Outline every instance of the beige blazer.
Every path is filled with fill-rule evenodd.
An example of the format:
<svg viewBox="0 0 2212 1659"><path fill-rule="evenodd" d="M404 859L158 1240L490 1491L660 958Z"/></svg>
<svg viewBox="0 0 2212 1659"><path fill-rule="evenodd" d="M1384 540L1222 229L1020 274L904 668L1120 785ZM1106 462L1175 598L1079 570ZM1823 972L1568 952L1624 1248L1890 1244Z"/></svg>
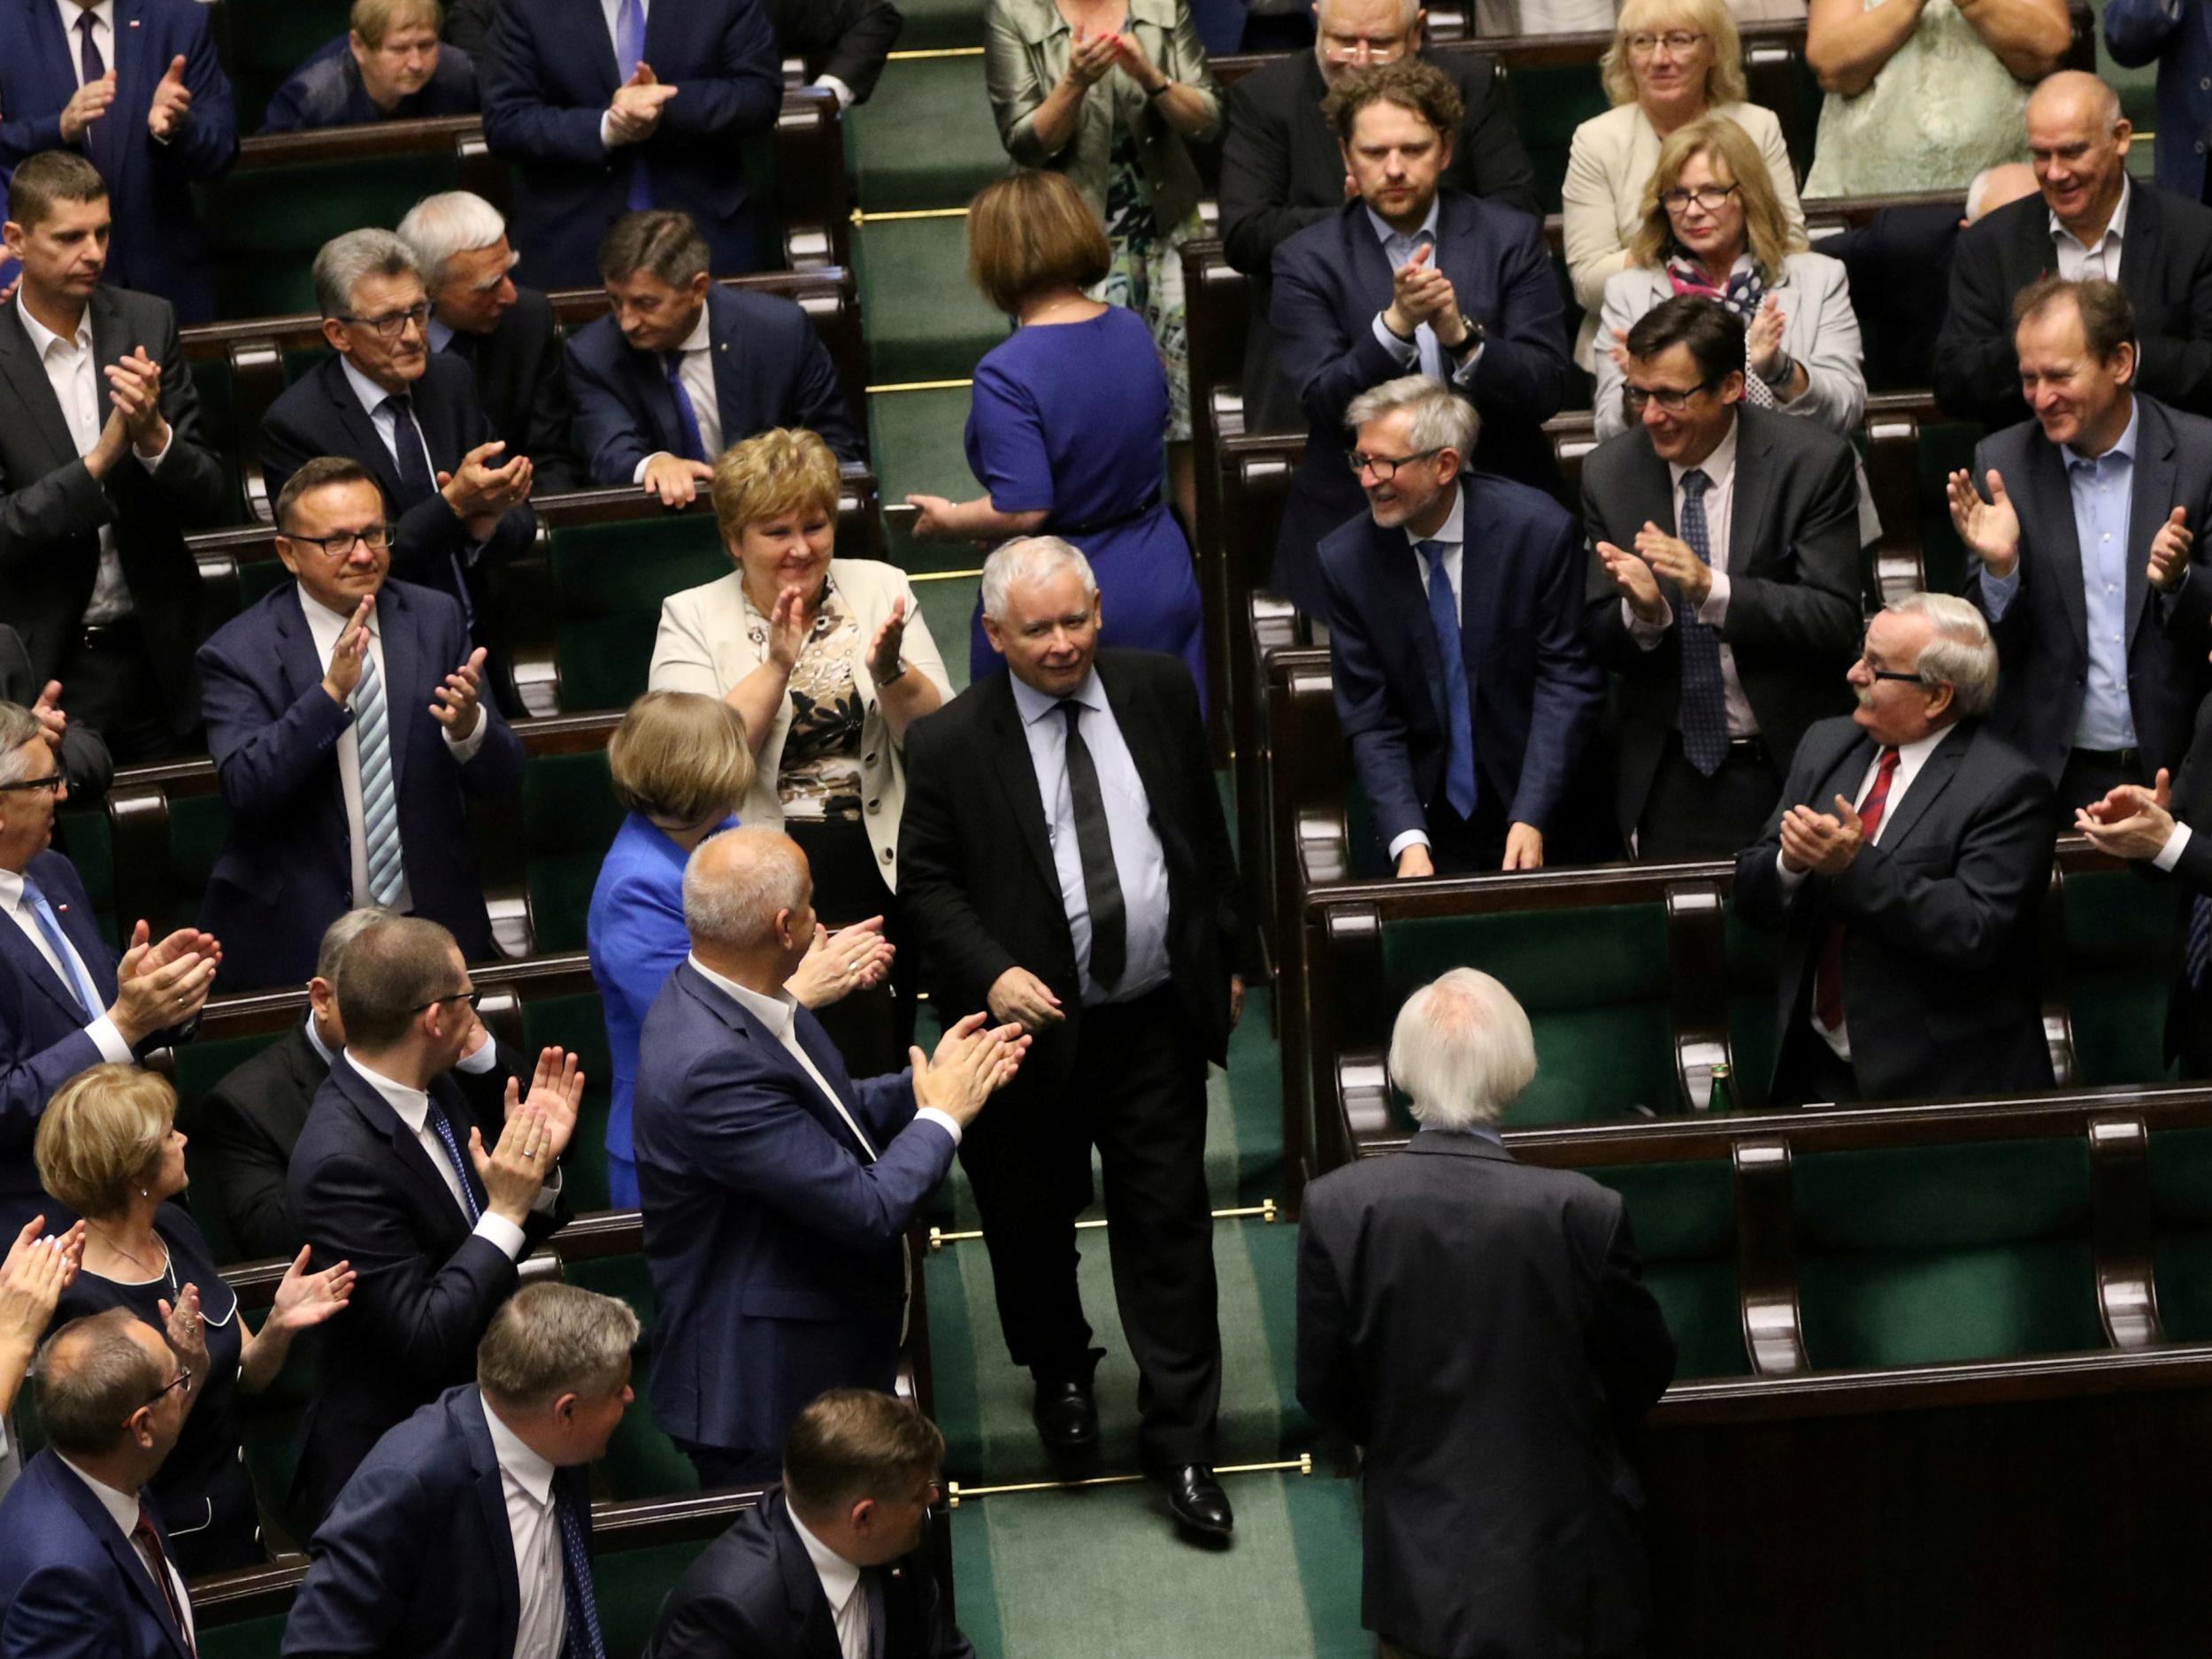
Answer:
<svg viewBox="0 0 2212 1659"><path fill-rule="evenodd" d="M941 658L904 572L880 561L832 558L828 574L857 624L852 673L866 714L861 739L864 823L887 881L895 890L897 837L904 792L902 752L891 738L866 662L866 645L896 600L905 600L907 619L902 652L910 672L922 674L949 701L954 694ZM649 674L649 688L694 693L720 698L765 660L764 649L753 642L746 625L741 575L735 572L713 582L677 593L664 600ZM780 826L783 821L777 781L793 709L787 695L772 727L756 750L757 773L753 787L739 807L740 819L748 826Z"/></svg>
<svg viewBox="0 0 2212 1659"><path fill-rule="evenodd" d="M1626 247L1640 225L1642 194L1655 167L1663 142L1640 104L1632 101L1584 122L1574 133L1563 190L1564 252L1576 299L1586 314L1576 344L1576 360L1586 371L1594 369L1593 345L1608 280L1627 266ZM1710 113L1733 119L1754 140L1766 160L1786 217L1801 235L1805 221L1780 125L1773 112L1759 105L1732 104L1714 106Z"/></svg>

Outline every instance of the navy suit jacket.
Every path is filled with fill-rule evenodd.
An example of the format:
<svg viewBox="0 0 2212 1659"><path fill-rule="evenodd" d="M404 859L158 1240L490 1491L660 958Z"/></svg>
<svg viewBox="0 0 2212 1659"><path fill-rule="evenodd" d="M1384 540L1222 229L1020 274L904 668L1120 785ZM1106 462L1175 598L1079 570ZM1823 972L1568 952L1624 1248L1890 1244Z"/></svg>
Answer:
<svg viewBox="0 0 2212 1659"><path fill-rule="evenodd" d="M311 1563L287 1619L281 1652L284 1655L373 1655L396 1659L477 1659L513 1652L519 1618L519 1587L502 1475L477 1386L452 1386L383 1436L349 1481L311 1541ZM556 1491L567 1496L582 1523L588 1552L591 1513L588 1464L556 1470Z"/></svg>
<svg viewBox="0 0 2212 1659"><path fill-rule="evenodd" d="M1363 494L1346 463L1345 410L1358 394L1419 368L1403 366L1375 339L1373 319L1391 303L1394 275L1364 204L1356 201L1287 239L1275 250L1271 317L1282 365L1311 424L1308 444L1289 492L1270 588L1314 615L1324 603L1315 553L1320 540L1365 507ZM1440 192L1434 265L1452 280L1460 309L1488 334L1469 391L1483 423L1471 465L1548 491L1558 486L1557 468L1541 426L1563 403L1570 373L1561 295L1539 219L1517 211L1448 189Z"/></svg>
<svg viewBox="0 0 2212 1659"><path fill-rule="evenodd" d="M789 299L716 286L708 291L709 329L723 446L773 427L804 427L821 435L843 461L866 462L865 442L848 414L833 360L805 312ZM601 318L568 339L569 379L576 403L577 446L583 453L593 485L631 487L638 464L656 452L681 453L682 442L675 399L660 358L629 347L613 317Z"/></svg>
<svg viewBox="0 0 2212 1659"><path fill-rule="evenodd" d="M103 119L122 129L104 142L113 144L117 176L107 178L114 224L105 280L169 300L184 323L205 322L215 316L216 296L206 242L194 211L192 182L222 178L236 160L239 141L233 96L211 35L209 8L195 0L116 0L111 69L117 75L117 95ZM40 150L67 149L92 157L91 128L72 146L61 138L59 117L78 88L79 41L65 36L58 10L49 0L0 1L0 177ZM177 56L187 58L185 81L194 102L180 132L166 145L154 142L147 125L156 88Z"/></svg>
<svg viewBox="0 0 2212 1659"><path fill-rule="evenodd" d="M9 1659L191 1659L159 1587L133 1546L84 1482L50 1448L35 1456L0 1503L0 1654ZM154 1524L172 1560L168 1537L157 1515Z"/></svg>
<svg viewBox="0 0 2212 1659"><path fill-rule="evenodd" d="M1479 787L1507 800L1507 819L1548 831L1598 722L1606 681L1579 639L1584 565L1578 525L1552 497L1509 480L1476 472L1461 478L1467 531L1460 582L1461 634ZM1426 809L1442 797L1449 735L1442 664L1418 570L1420 559L1401 528L1381 528L1364 515L1342 526L1321 543L1318 563L1329 614L1332 674L1338 712L1382 843L1426 826Z"/></svg>
<svg viewBox="0 0 2212 1659"><path fill-rule="evenodd" d="M476 71L467 53L453 45L440 44L431 78L419 91L401 99L389 112L380 110L370 96L350 50L350 34L342 34L318 50L272 96L261 129L264 134L377 123L388 120L434 119L476 113L480 106Z"/></svg>
<svg viewBox="0 0 2212 1659"><path fill-rule="evenodd" d="M345 374L342 359L334 353L284 391L271 407L260 429L258 449L271 502L305 461L321 456L348 456L370 470L384 492L388 511L396 511L402 487L396 465ZM535 534L535 515L527 503L509 510L488 541L479 545L441 495L435 492L394 520L391 560L393 576L460 596L464 580L473 596L480 592L483 571L530 548ZM413 411L435 472L455 471L468 450L499 437L482 409L472 365L447 353L431 352L424 375L411 387ZM516 454L512 442L496 459L503 465Z"/></svg>
<svg viewBox="0 0 2212 1659"><path fill-rule="evenodd" d="M596 250L610 225L626 211L634 157L643 157L655 206L687 211L708 240L717 274L741 274L757 265L759 230L742 162L742 140L772 129L782 101L780 65L771 24L760 0L685 0L649 8L643 57L660 83L678 86L653 135L639 145L606 149L599 125L619 82L612 41L600 0L503 0L484 85L486 134L493 153L517 165L511 239L522 257L517 278L541 288L597 286Z"/></svg>
<svg viewBox="0 0 2212 1659"><path fill-rule="evenodd" d="M686 961L664 986L643 1025L633 1125L648 1263L659 1318L650 1387L656 1423L678 1440L772 1454L798 1412L824 1389L841 1385L887 1389L893 1379L902 1307L904 1232L950 1165L955 1143L939 1125L915 1125L911 1078L904 1071L855 1083L821 1025L803 1008L795 1013L797 1040L877 1150L872 1161L816 1085L762 1023Z"/></svg>
<svg viewBox="0 0 2212 1659"><path fill-rule="evenodd" d="M335 743L354 716L320 689L323 669L296 584L274 589L212 636L199 654L209 744L232 820L204 902L203 926L227 941L220 980L226 991L296 983L311 975L323 929L359 899L351 887L352 859ZM478 705L488 731L466 766L457 764L431 710L434 689L471 652L457 605L446 595L388 580L377 601L403 856L416 913L447 926L472 961L494 954L462 792L510 793L521 783L522 746L487 692Z"/></svg>

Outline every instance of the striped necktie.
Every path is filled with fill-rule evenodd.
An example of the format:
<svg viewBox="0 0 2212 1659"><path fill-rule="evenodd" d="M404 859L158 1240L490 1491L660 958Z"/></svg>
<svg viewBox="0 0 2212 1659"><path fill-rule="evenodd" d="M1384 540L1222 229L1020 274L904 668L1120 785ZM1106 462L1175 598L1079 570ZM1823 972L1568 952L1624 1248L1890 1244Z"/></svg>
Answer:
<svg viewBox="0 0 2212 1659"><path fill-rule="evenodd" d="M556 1484L555 1501L563 1548L564 1588L568 1624L562 1648L562 1659L606 1659L606 1649L599 1619L590 1561L580 1518L568 1493Z"/></svg>
<svg viewBox="0 0 2212 1659"><path fill-rule="evenodd" d="M372 649L364 653L361 675L353 697L365 848L371 895L379 905L394 908L405 883L391 759L387 701L372 640Z"/></svg>

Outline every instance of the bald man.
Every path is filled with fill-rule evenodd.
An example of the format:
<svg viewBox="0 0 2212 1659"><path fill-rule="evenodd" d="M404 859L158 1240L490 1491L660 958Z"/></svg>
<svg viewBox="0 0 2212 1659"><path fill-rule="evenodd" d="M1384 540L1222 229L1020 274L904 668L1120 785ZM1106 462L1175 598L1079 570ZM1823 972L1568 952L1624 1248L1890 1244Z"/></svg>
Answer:
<svg viewBox="0 0 2212 1659"><path fill-rule="evenodd" d="M656 1421L687 1450L707 1486L761 1484L777 1479L784 1436L809 1402L830 1387L893 1388L910 1274L904 1233L948 1170L963 1133L991 1094L1012 1078L1030 1041L1018 1024L989 1028L979 1011L950 1025L932 1059L910 1049L911 1070L855 1082L819 1023L783 988L816 935L810 871L797 843L775 830L741 827L701 843L687 866L682 898L692 951L669 979L644 1020L634 1103L634 1140L648 1261L660 1322L650 1387Z"/></svg>
<svg viewBox="0 0 2212 1659"><path fill-rule="evenodd" d="M2041 82L2027 106L2027 130L2039 194L1993 211L1959 235L1953 258L1949 311L1936 348L1934 381L1939 403L1953 415L2002 427L2026 419L2013 336L2015 296L2044 276L2115 280L2131 301L2139 333L2137 389L2184 411L2212 416L2212 210L2126 173L2131 130L2111 88L2093 75L2070 70Z"/></svg>

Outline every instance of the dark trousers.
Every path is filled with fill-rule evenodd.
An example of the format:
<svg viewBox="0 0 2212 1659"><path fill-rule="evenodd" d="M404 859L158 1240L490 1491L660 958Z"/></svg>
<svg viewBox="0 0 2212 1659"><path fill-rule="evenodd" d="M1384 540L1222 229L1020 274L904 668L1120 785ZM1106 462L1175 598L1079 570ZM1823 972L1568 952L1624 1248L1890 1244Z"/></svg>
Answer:
<svg viewBox="0 0 2212 1659"><path fill-rule="evenodd" d="M1637 830L1637 857L1647 861L1731 858L1759 838L1780 796L1783 781L1762 739L1732 741L1720 768L1709 778L1700 773L1684 757L1678 733L1671 736L1654 778Z"/></svg>
<svg viewBox="0 0 2212 1659"><path fill-rule="evenodd" d="M902 1068L914 1035L919 967L916 942L861 821L843 818L787 818L784 828L807 854L815 886L817 916L833 931L879 914L884 918L883 934L895 948L888 985L870 993L856 993L816 1012L855 1076L874 1076Z"/></svg>
<svg viewBox="0 0 2212 1659"><path fill-rule="evenodd" d="M1075 1221L1092 1199L1090 1147L1100 1151L1113 1281L1122 1326L1140 1372L1141 1450L1150 1469L1207 1461L1219 1395L1221 1359L1210 1205L1204 1173L1206 1062L1202 1047L1171 985L1125 1003L1082 1008L1071 1074L1064 1088L996 1101L968 1127L960 1155L980 1211L1009 1355L1041 1380L1087 1377L1093 1366L1092 1333L1079 1302Z"/></svg>
<svg viewBox="0 0 2212 1659"><path fill-rule="evenodd" d="M1779 1109L1814 1102L1854 1102L1862 1097L1853 1066L1839 1057L1810 1025L1805 1008L1794 1012L1790 1028L1784 1035L1770 1103Z"/></svg>
<svg viewBox="0 0 2212 1659"><path fill-rule="evenodd" d="M129 620L86 632L96 642L87 645L81 636L66 653L62 665L63 706L71 719L102 735L117 764L127 764L164 758L200 748L196 718L182 736L175 731L168 702L137 622Z"/></svg>
<svg viewBox="0 0 2212 1659"><path fill-rule="evenodd" d="M2062 831L2071 831L2077 810L2103 798L2112 789L2127 784L2147 785L2151 780L2145 770L2139 750L2099 751L2077 749L2070 751L2058 783L2055 808Z"/></svg>
<svg viewBox="0 0 2212 1659"><path fill-rule="evenodd" d="M757 1488L781 1479L780 1454L742 1448L726 1448L678 1440L679 1447L695 1466L703 1489L733 1488Z"/></svg>

